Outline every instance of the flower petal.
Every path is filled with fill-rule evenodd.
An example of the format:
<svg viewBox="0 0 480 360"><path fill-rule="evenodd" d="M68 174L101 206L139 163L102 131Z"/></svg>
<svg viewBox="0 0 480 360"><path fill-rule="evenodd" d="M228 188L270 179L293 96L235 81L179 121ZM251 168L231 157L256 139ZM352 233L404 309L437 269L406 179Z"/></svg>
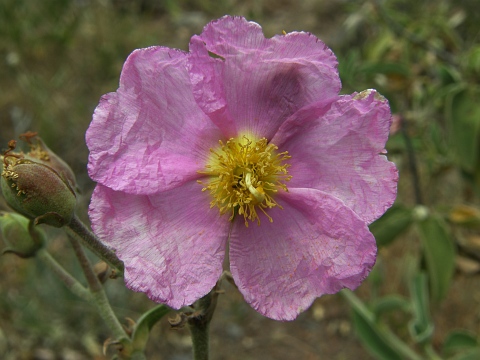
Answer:
<svg viewBox="0 0 480 360"><path fill-rule="evenodd" d="M390 110L387 101L374 90L367 90L358 94L343 96L329 107L321 107L298 113L285 122L272 141L282 151L288 151L291 158L289 172L293 177L288 184L288 188L316 188L339 198L365 221L369 223L381 216L393 203L396 197L398 174L395 165L382 154L388 137L391 120Z"/></svg>
<svg viewBox="0 0 480 360"><path fill-rule="evenodd" d="M271 40L265 38L259 25L239 17L226 16L207 25L201 35L192 37L190 44L190 50L192 54L190 72L196 100L205 113L211 116L215 123L226 122L230 131L235 128L238 134L249 133L259 138L264 137L271 139L281 124L291 115L304 106L314 102L329 103L337 96L341 86L338 74L336 57L328 47L312 34L300 32L274 36Z"/></svg>
<svg viewBox="0 0 480 360"><path fill-rule="evenodd" d="M375 239L364 222L338 199L320 191L311 189L294 189L290 192L277 197L284 209L273 208L268 211L273 220L273 224L264 219L259 227L253 223L247 228L242 221L235 221L230 242L230 261L232 274L236 284L248 303L261 314L277 320L291 320L311 305L314 299L325 294L332 294L346 287L352 289L356 288L367 275L375 262L376 252Z"/></svg>
<svg viewBox="0 0 480 360"><path fill-rule="evenodd" d="M209 148L216 145L222 134L197 105L193 97L191 84L186 67L188 54L180 51L161 47L152 47L134 51L125 62L118 91L103 96L93 115L93 119L85 137L90 151L88 170L92 179L115 190L119 190L137 194L151 194L174 187L198 177L197 171L203 166L209 153Z"/></svg>
<svg viewBox="0 0 480 360"><path fill-rule="evenodd" d="M135 291L145 292L152 300L166 304L176 309L194 302L212 289L222 272L222 266L230 223L225 217L221 217L217 209L209 209L209 199L206 193L201 192L201 186L195 182L189 182L180 187L154 195L134 195L115 191L98 184L92 197L89 213L94 231L104 243L116 250L116 254L125 263L125 280L127 287Z"/></svg>

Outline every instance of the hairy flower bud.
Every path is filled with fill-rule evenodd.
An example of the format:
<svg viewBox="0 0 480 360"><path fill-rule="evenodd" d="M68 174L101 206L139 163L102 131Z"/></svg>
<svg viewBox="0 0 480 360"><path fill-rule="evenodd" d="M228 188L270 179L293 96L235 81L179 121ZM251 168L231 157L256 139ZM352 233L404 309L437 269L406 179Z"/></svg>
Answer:
<svg viewBox="0 0 480 360"><path fill-rule="evenodd" d="M76 188L76 181L74 173L67 163L51 150L35 132L30 132L30 131L20 135L20 139L28 143L30 150L25 156L27 159L44 164L55 170L62 178L66 182L74 189Z"/></svg>
<svg viewBox="0 0 480 360"><path fill-rule="evenodd" d="M14 210L27 217L35 220L35 224L44 223L52 226L59 227L66 225L70 222L74 213L76 202L76 195L69 180L53 168L40 162L33 161L21 155L10 153L15 147L15 142L9 142L10 150L5 153L4 157L1 184L2 192L7 202Z"/></svg>
<svg viewBox="0 0 480 360"><path fill-rule="evenodd" d="M38 229L32 229L33 234L28 230L29 220L23 216L13 213L4 213L0 215L0 227L3 240L7 247L3 251L3 253L13 253L23 258L33 257L37 251L41 248L44 242L44 233Z"/></svg>

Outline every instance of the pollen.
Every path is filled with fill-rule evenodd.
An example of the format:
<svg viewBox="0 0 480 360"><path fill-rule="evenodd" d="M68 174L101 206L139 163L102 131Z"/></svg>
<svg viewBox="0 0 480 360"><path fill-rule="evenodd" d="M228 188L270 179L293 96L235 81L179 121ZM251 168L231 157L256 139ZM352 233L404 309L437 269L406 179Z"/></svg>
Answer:
<svg viewBox="0 0 480 360"><path fill-rule="evenodd" d="M249 226L249 221L260 223L259 212L263 212L270 222L274 222L267 210L274 207L282 208L274 199L276 193L280 190L288 192L286 184L291 178L287 171L290 166L286 161L291 158L287 151L278 153L278 147L263 138L254 141L245 135L236 139L230 138L226 143L219 141L219 147L210 149L211 157L204 170L198 172L209 176L208 180L198 182L204 186L202 191L209 192L212 197L210 208L218 207L221 214L231 214L229 220L232 221L236 214L244 218L245 226Z"/></svg>

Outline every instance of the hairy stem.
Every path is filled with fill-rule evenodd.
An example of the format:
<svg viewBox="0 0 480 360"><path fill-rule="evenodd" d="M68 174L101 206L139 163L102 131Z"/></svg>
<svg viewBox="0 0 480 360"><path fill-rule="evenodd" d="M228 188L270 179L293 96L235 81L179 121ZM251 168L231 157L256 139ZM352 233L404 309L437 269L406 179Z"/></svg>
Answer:
<svg viewBox="0 0 480 360"><path fill-rule="evenodd" d="M91 300L91 296L90 292L60 265L50 254L46 249L43 248L38 250L36 254L44 263L46 265L52 270L71 292L81 298L87 301Z"/></svg>
<svg viewBox="0 0 480 360"><path fill-rule="evenodd" d="M199 322L194 323L189 323L189 327L191 332L192 338L194 357L195 360L209 360L209 322Z"/></svg>
<svg viewBox="0 0 480 360"><path fill-rule="evenodd" d="M189 317L188 322L189 328L191 332L193 347L194 360L209 360L209 326L215 310L218 298L218 291L222 278L220 278L215 287L209 293L194 304L195 312L192 316Z"/></svg>
<svg viewBox="0 0 480 360"><path fill-rule="evenodd" d="M83 249L79 243L74 237L70 237L73 248L83 270L91 291L91 297L97 308L101 317L102 317L106 324L112 332L117 341L123 340L129 337L115 315L110 305L102 285L94 271Z"/></svg>
<svg viewBox="0 0 480 360"><path fill-rule="evenodd" d="M72 219L68 227L70 235L73 235L81 240L84 245L113 268L117 269L121 273L123 273L124 266L122 260L121 262L112 250L111 250L102 243L75 214Z"/></svg>

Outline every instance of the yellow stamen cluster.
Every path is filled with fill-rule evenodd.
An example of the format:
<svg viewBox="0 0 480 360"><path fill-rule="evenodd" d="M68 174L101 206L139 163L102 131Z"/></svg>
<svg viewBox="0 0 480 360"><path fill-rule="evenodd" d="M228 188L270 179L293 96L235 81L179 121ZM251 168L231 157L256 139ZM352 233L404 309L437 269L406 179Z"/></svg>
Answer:
<svg viewBox="0 0 480 360"><path fill-rule="evenodd" d="M42 160L43 161L50 161L50 157L47 151L45 151L42 147L37 144L33 145L31 145L31 147L30 151L28 155L31 157Z"/></svg>
<svg viewBox="0 0 480 360"><path fill-rule="evenodd" d="M1 156L1 160L3 164L2 168L1 177L8 181L11 181L11 188L16 188L18 197L26 192L20 189L17 184L17 182L19 175L14 169L15 166L22 163L24 160L22 154L15 154L11 152L16 146L16 142L14 141L9 143L10 149L5 152L3 156Z"/></svg>
<svg viewBox="0 0 480 360"><path fill-rule="evenodd" d="M209 191L213 199L210 204L211 208L217 206L222 214L230 212L232 221L236 213L244 217L245 224L248 228L248 220L255 221L260 225L260 221L257 211L261 210L272 223L273 219L267 214L266 209L276 207L282 208L273 198L274 194L278 192L278 188L288 191L286 184L291 178L287 170L291 165L284 162L290 158L288 152L276 153L278 147L270 143L264 138L257 141L253 141L244 136L237 139L231 138L225 143L219 140L219 148L210 150L212 154L211 161L201 173L212 177L201 191ZM202 185L202 181L197 181Z"/></svg>

